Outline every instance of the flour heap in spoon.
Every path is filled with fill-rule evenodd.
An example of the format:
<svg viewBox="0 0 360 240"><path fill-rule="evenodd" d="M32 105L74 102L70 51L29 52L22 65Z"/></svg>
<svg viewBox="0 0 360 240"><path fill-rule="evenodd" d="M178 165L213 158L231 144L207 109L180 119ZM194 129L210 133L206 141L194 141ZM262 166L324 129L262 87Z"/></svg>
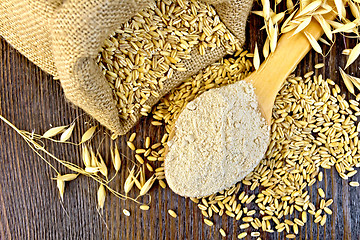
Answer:
<svg viewBox="0 0 360 240"><path fill-rule="evenodd" d="M242 179L253 170L263 157L267 149L270 138L270 130L266 120L262 117L252 85L244 81L240 82L206 92L188 104L179 117L175 125L175 136L168 142L169 148L165 161L165 174L169 187L177 194L189 197L200 197L210 195L230 187Z"/></svg>

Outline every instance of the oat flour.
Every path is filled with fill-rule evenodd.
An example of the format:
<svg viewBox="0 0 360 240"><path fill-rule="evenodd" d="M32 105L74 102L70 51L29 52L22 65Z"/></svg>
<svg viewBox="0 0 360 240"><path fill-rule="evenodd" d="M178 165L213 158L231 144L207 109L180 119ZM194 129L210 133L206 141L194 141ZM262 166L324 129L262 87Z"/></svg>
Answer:
<svg viewBox="0 0 360 240"><path fill-rule="evenodd" d="M206 196L228 188L243 178L255 168L266 152L270 137L269 127L261 114L252 85L244 81L240 82L206 92L188 104L179 117L175 125L175 136L168 142L169 148L165 161L165 171L166 179L171 189L176 193L183 196L194 197Z"/></svg>

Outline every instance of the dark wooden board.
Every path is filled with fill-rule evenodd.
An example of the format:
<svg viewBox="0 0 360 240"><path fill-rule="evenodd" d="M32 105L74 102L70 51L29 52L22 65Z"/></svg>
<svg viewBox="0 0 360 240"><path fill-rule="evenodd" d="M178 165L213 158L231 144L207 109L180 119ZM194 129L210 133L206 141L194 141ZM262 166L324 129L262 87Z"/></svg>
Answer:
<svg viewBox="0 0 360 240"><path fill-rule="evenodd" d="M150 193L152 199L151 208L148 212L141 211L135 203L121 200L108 194L102 219L96 209L96 193L98 184L84 176L66 185L64 203L60 203L56 182L50 179L55 174L27 145L18 134L0 120L0 239L176 239L221 239L218 228L223 227L228 233L227 239L235 239L240 232L239 225L235 220L227 217L214 217L216 226L211 228L205 225L200 210L190 200L177 196L168 189L162 189L156 185ZM21 129L42 133L53 125L69 124L74 118L79 117L79 122L92 120L79 109L72 107L65 99L59 82L54 80L30 62L2 39L0 39L0 113ZM351 188L333 169L324 171L324 181L308 189L312 198L318 200L315 189L320 186L324 189L328 198L334 198L333 215L323 228L313 223L312 216L300 231L298 239L360 239L360 188ZM344 85L340 81L338 66L345 66L346 58L341 55L341 50L355 45L355 40L350 41L339 37L333 47L325 58L311 51L301 63L296 72L302 74L313 69L314 63L325 62L327 67L317 71L341 84L341 88L346 92ZM256 40L261 45L264 41L264 33L257 30L264 24L259 17L251 16L248 22L246 49L253 50ZM150 126L149 119L145 118L133 129L139 133L136 144L141 144L140 139L145 136L150 136L154 142L160 135L160 130ZM80 164L79 148L49 144L50 149L57 155ZM128 135L119 140L121 151L128 159L123 160L122 172L113 185L118 191L120 183L124 181L125 170L133 158L125 143ZM264 234L262 239L285 239L284 234ZM360 76L359 68L360 64L357 62L348 69L349 73ZM167 209L175 209L179 216L176 220L167 215ZM125 217L121 211L125 208L131 211L131 217ZM80 125L76 129L77 136L84 131L84 126ZM110 142L106 139L102 146L104 152L108 147ZM360 182L360 177L357 175L351 179Z"/></svg>

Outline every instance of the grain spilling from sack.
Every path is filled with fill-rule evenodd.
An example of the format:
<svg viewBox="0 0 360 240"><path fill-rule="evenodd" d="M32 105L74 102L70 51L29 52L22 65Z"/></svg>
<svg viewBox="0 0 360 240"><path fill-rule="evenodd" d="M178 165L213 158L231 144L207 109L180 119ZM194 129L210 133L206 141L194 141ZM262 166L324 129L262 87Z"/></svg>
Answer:
<svg viewBox="0 0 360 240"><path fill-rule="evenodd" d="M216 49L224 48L225 52L230 53L241 50L239 42L220 20L214 8L205 2L184 0L179 1L163 0L155 0L149 7L138 13L130 20L115 31L111 37L105 40L104 45L97 59L98 64L110 85L119 110L120 117L125 120L137 121L139 110L141 115L147 116L151 109L150 97L157 99L162 96L164 88L172 81L184 80L187 69L183 61L192 58L195 52L199 55L204 55Z"/></svg>

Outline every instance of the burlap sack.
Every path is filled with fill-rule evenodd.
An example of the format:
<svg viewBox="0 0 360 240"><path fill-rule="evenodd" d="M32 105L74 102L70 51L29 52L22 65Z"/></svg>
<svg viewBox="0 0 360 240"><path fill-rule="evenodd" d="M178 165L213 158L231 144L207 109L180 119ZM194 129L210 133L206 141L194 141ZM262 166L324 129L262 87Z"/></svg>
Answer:
<svg viewBox="0 0 360 240"><path fill-rule="evenodd" d="M118 26L127 21L137 12L147 6L150 0L125 0L121 1L97 0L9 0L0 2L0 34L20 52L46 72L60 79L66 98L76 105L80 107L102 124L114 132L121 135L126 133L137 122L130 120L125 121L119 118L117 107L110 88L95 61L97 55L104 41ZM215 7L221 19L225 24L239 40L241 44L244 44L246 20L252 5L252 0L205 0ZM164 83L165 88L159 91L160 98L150 97L145 104L152 106L171 89L178 85L184 80L225 55L225 49L220 47L202 56L195 50L191 52L192 58L183 62L189 71L183 72L175 72L172 78ZM135 114L138 120L141 116L139 112Z"/></svg>

